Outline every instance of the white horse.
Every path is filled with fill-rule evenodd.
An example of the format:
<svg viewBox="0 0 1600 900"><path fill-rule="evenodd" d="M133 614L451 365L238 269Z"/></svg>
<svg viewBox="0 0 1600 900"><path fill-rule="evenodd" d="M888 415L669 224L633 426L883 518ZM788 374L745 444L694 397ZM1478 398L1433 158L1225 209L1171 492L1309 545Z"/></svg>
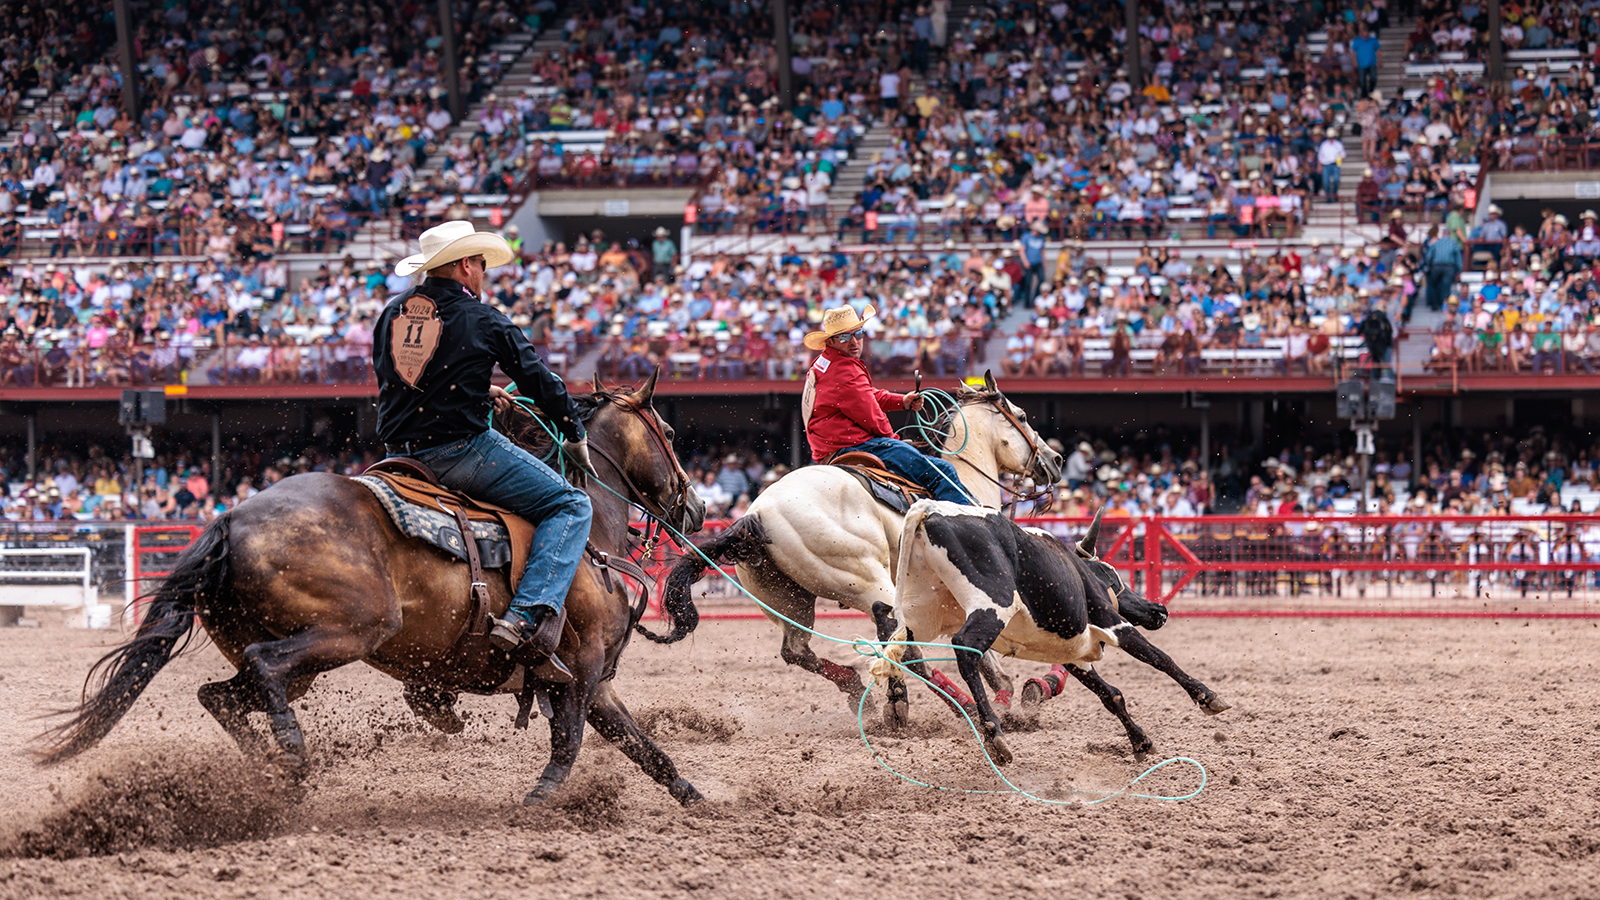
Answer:
<svg viewBox="0 0 1600 900"><path fill-rule="evenodd" d="M818 657L809 645L809 633L775 616L775 611L808 628L815 624L815 599L824 598L871 615L874 603L892 606L903 516L877 502L849 472L833 465L813 465L792 472L760 494L746 515L699 548L718 563L734 562L742 586L771 608L765 614L783 629L781 656L785 662L823 676L849 695L852 711L866 689L855 669ZM1039 484L1055 484L1063 460L1027 422L1026 414L1002 395L987 372L984 388L960 387L956 398L960 408L942 417L932 430L943 435L943 454L952 461L969 496L980 505L999 509L1002 499L1001 472L1031 477ZM664 637L640 632L661 644L681 640L699 623L690 588L708 568L704 558L689 552L674 566L667 579L662 605L673 620L673 631ZM984 673L998 691L1012 688L993 655L985 658Z"/></svg>

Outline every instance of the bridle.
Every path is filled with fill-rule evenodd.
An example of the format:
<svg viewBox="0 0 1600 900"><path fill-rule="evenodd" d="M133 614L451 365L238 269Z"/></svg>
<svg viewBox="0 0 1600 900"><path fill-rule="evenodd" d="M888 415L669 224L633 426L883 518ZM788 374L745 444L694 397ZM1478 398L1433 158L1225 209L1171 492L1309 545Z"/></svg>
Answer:
<svg viewBox="0 0 1600 900"><path fill-rule="evenodd" d="M1011 410L1009 402L1005 400L1002 394L996 393L992 396L981 401L975 400L970 403L989 402L1005 420L1028 442L1029 456L1023 468L1024 475L1031 474L1042 452L1041 445ZM1019 502L1032 502L1049 494L1054 485L1045 485L1025 495L1013 493L1013 498L1006 504L1014 507ZM959 456L951 455L952 461L964 464L983 479L1000 488L1003 496L1006 489L1003 483L979 469L976 465Z"/></svg>
<svg viewBox="0 0 1600 900"><path fill-rule="evenodd" d="M591 451L609 463L616 471L624 486L652 521L652 534L646 538L647 553L659 539L663 524L676 528L681 527L691 488L690 479L673 452L656 417L638 406L621 398L610 398L610 402L630 411L642 421L654 447L672 465L675 481L673 502L670 508L654 512L649 507L657 504L633 482L626 470L609 452L598 446L591 446Z"/></svg>

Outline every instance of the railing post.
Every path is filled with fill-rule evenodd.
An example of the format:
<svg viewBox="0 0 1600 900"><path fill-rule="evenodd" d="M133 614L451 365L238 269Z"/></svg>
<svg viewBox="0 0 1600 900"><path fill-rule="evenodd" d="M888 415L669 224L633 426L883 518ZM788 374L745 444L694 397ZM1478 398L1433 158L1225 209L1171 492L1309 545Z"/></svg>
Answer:
<svg viewBox="0 0 1600 900"><path fill-rule="evenodd" d="M1145 598L1159 602L1164 593L1164 584L1162 579L1161 548L1160 532L1164 529L1162 516L1156 515L1147 518L1145 524L1145 563L1146 571Z"/></svg>

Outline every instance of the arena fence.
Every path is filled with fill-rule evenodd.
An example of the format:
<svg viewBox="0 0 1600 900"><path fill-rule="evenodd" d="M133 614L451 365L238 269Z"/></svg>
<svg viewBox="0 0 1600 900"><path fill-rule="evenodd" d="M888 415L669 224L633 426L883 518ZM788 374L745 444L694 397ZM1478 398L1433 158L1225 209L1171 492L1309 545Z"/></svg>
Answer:
<svg viewBox="0 0 1600 900"><path fill-rule="evenodd" d="M1175 615L1410 616L1463 617L1600 617L1600 515L1367 517L1301 516L1267 518L1240 516L1107 518L1096 545L1099 555L1123 572L1130 585L1170 606ZM757 618L763 613L727 579L707 578L696 584L696 601L704 618ZM1038 517L1017 520L1074 542L1082 537L1089 519ZM681 549L664 545L650 569L660 586ZM860 614L820 600L818 616ZM717 520L706 524L708 534L724 529L729 523Z"/></svg>
<svg viewBox="0 0 1600 900"><path fill-rule="evenodd" d="M1096 548L1136 589L1169 605L1175 615L1220 616L1269 615L1301 616L1564 617L1600 618L1600 515L1363 517L1302 515L1265 518L1241 516L1107 518ZM30 522L0 524L0 549L89 551L88 571L99 602L123 603L125 628L138 622L140 597L149 593L202 529L197 522ZM727 578L707 576L694 589L702 617L710 619L760 618L764 613ZM668 541L644 565L655 582L650 616L659 617L661 592L668 569L685 551ZM1090 523L1086 518L1030 517L1018 521L1076 543ZM818 617L862 616L829 601L818 601ZM730 522L707 521L705 535L722 531Z"/></svg>

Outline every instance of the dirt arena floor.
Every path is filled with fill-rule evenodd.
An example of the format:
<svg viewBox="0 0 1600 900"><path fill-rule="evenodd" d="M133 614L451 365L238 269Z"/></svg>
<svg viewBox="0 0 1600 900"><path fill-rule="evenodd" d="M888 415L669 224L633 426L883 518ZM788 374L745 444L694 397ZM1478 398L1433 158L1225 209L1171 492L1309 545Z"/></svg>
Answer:
<svg viewBox="0 0 1600 900"><path fill-rule="evenodd" d="M508 698L466 698L467 732L448 738L422 729L402 702L398 685L361 666L327 675L299 706L318 765L300 790L246 763L193 699L198 684L228 674L210 646L170 664L122 724L98 749L57 770L37 770L21 753L42 712L74 701L86 671L117 636L55 627L0 630L0 786L0 897L404 898L589 897L1084 897L1130 898L1600 897L1600 689L1595 683L1600 623L1588 620L1186 619L1178 615L1153 640L1235 706L1215 719L1199 714L1173 682L1113 650L1100 668L1157 744L1151 761L1182 755L1201 761L1210 777L1202 794L1182 803L1120 798L1095 806L1044 806L1011 796L947 793L903 783L873 762L839 693L778 660L776 631L762 622L707 621L689 643L663 648L636 641L624 659L618 691L709 801L688 811L592 733L570 782L545 810L518 806L546 759L546 729L515 732ZM1044 708L1034 729L1014 732L1012 779L1043 796L1087 801L1141 773L1118 724L1087 691L1072 685ZM994 788L975 743L925 690L916 692L909 733L873 737L894 766L940 786ZM1173 765L1144 782L1150 793L1184 795L1199 784L1196 770ZM866 632L866 620L830 620L825 627L839 636ZM835 646L825 654L846 662L852 651Z"/></svg>

